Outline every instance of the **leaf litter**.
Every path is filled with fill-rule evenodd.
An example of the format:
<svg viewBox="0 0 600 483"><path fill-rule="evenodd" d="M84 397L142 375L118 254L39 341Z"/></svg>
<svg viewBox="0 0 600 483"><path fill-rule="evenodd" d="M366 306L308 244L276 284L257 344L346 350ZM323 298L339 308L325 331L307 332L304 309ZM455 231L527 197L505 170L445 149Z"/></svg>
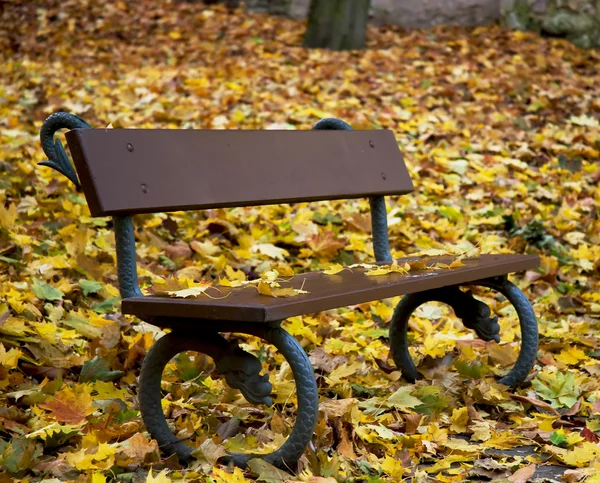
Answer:
<svg viewBox="0 0 600 483"><path fill-rule="evenodd" d="M598 332L600 313L599 129L598 52L581 52L566 42L493 26L471 29L444 27L409 32L369 26L367 50L360 52L309 51L300 47L304 24L283 18L206 8L199 2L9 2L0 13L0 402L0 482L67 481L102 483L112 481L308 481L394 481L533 480L550 462L568 467L567 481L600 481L600 348ZM298 409L293 380L280 355L254 337L242 336L241 346L259 356L274 383L274 408L251 407L238 392L230 392L206 356L186 352L171 360L163 376L163 409L178 438L186 439L203 456L185 467L163 456L143 428L136 393L141 360L163 330L120 314L111 219L90 217L83 195L55 173L35 165L44 159L37 136L45 116L60 109L74 113L93 125L118 128L309 129L320 117L337 116L359 129L393 129L417 191L388 199L388 221L393 256L459 254L476 248L483 253L531 253L541 255L541 269L510 277L531 297L540 320L541 346L530 383L512 392L495 381L515 362L519 341L518 320L507 301L485 289L473 291L501 318L501 344L478 341L446 307L431 303L417 310L410 324L411 353L425 378L413 385L404 382L388 356L389 321L399 297L295 318L283 323L309 354L317 372L321 410L311 447L300 460L297 476L288 476L264 463L253 463L247 471L215 463L223 451L269 452L280 446L289 433ZM137 216L135 221L141 288L193 289L220 298L237 285L277 295L292 278L309 271L325 271L328 277L366 264L381 277L408 268L374 265L367 200L348 200ZM524 444L535 449L525 458L509 451ZM450 263L426 268L440 270L465 261L458 255Z"/></svg>

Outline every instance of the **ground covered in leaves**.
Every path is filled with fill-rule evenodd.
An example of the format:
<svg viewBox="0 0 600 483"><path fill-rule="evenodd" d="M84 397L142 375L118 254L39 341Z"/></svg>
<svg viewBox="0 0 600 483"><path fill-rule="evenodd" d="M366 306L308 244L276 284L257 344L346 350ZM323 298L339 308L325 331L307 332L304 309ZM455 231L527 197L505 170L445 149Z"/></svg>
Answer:
<svg viewBox="0 0 600 483"><path fill-rule="evenodd" d="M432 303L421 308L411 322L412 354L427 378L413 385L403 381L391 362L387 342L390 317L397 298L288 320L284 324L311 356L320 389L320 418L312 441L293 478L314 483L412 481L526 481L540 477L546 464L564 465L568 481L600 482L600 340L600 222L598 218L600 127L599 53L580 51L565 42L490 27L472 30L445 28L413 32L369 28L369 49L353 54L301 49L303 24L280 18L204 9L199 2L70 2L11 2L0 5L0 481L75 481L79 482L138 481L273 482L292 478L256 463L247 471L212 464L224 450L270 451L282 443L293 424L297 401L290 371L271 347L241 335L242 347L258 355L274 383L274 407L253 407L219 378L210 359L190 353L175 358L164 375L164 409L177 435L198 447L197 460L185 468L162 456L141 423L135 388L142 358L161 330L120 314L110 219L90 217L84 198L63 177L35 164L44 159L37 135L42 122L52 112L62 110L79 115L95 127L228 128L308 129L321 117L337 116L359 129L386 128L394 130L416 186L415 194L389 199L388 216L393 253L400 256L422 250L480 247L483 252L540 254L542 268L512 278L530 296L540 320L541 342L536 368L526 385L513 392L494 381L514 363L519 343L518 321L506 300L484 291L475 292L501 317L501 344L479 342L446 308ZM353 201L136 216L140 277L144 288L171 274L198 282L216 277L243 281L278 265L299 272L373 260L367 201ZM507 451L522 446L529 452Z"/></svg>

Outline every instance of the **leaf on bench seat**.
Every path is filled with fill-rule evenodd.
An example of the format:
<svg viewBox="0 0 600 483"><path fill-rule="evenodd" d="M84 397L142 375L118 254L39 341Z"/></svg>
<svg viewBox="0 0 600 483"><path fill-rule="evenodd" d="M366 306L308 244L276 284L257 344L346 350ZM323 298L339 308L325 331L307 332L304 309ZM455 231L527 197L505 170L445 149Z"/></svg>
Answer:
<svg viewBox="0 0 600 483"><path fill-rule="evenodd" d="M401 266L396 263L392 263L391 265L386 265L375 268L368 271L366 273L367 276L377 276L386 275L390 273L399 273L404 274L408 273L411 269L410 264L406 263Z"/></svg>
<svg viewBox="0 0 600 483"><path fill-rule="evenodd" d="M205 293L208 288L214 288L218 291L217 287L213 287L210 283L202 283L201 285L180 290L174 291L170 291L164 292L168 295L173 297L182 298L195 297Z"/></svg>
<svg viewBox="0 0 600 483"><path fill-rule="evenodd" d="M217 287L213 286L211 282L203 281L198 285L194 285L193 282L185 278L182 279L171 278L165 279L155 284L146 291L150 294L160 296L167 296L177 298L184 298L197 297L203 294L211 298L222 298L227 297L229 293L222 297L218 297L212 296L205 292L209 289L213 289L220 293L220 291Z"/></svg>
<svg viewBox="0 0 600 483"><path fill-rule="evenodd" d="M309 292L302 289L295 289L291 287L280 287L278 283L269 283L261 280L257 286L258 291L261 295L265 295L273 297L289 297L296 296L302 294L308 294Z"/></svg>
<svg viewBox="0 0 600 483"><path fill-rule="evenodd" d="M310 293L302 288L298 289L291 287L281 287L281 283L290 283L294 276L294 273L291 268L283 265L278 265L277 267L262 273L259 279L247 281L248 280L232 280L221 278L219 282L221 286L234 288L241 287L248 287L252 286L258 289L259 294L272 297L290 297Z"/></svg>
<svg viewBox="0 0 600 483"><path fill-rule="evenodd" d="M328 275L334 275L342 271L348 267L345 267L340 264L331 264L328 269L324 270L323 272Z"/></svg>

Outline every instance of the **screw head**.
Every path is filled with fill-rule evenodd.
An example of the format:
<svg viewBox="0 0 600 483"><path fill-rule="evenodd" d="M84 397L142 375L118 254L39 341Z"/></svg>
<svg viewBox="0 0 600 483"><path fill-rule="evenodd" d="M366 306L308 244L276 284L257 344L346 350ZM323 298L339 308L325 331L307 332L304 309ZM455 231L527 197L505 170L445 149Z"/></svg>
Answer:
<svg viewBox="0 0 600 483"><path fill-rule="evenodd" d="M147 185L142 183L140 186L142 193L146 194L147 192L148 194L148 189Z"/></svg>
<svg viewBox="0 0 600 483"><path fill-rule="evenodd" d="M375 146L374 142L370 140L369 142L369 146L372 148L376 147Z"/></svg>
<svg viewBox="0 0 600 483"><path fill-rule="evenodd" d="M387 179L387 175L383 172L381 172L381 177L384 181L385 180Z"/></svg>
<svg viewBox="0 0 600 483"><path fill-rule="evenodd" d="M134 150L134 148L132 144L131 143L127 143L127 149L129 152L133 152Z"/></svg>

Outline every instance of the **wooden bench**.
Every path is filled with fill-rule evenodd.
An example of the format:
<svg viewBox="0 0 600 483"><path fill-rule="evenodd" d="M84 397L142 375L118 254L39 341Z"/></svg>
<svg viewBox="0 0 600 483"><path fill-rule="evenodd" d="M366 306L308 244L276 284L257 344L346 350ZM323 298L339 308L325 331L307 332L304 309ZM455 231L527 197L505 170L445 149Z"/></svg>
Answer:
<svg viewBox="0 0 600 483"><path fill-rule="evenodd" d="M295 425L284 445L272 454L260 456L276 465L290 467L296 463L311 439L318 415L318 393L312 366L299 343L279 326L284 318L406 294L396 308L390 324L391 355L406 379L413 381L421 377L408 351L407 330L409 317L418 306L431 300L449 304L467 327L483 339L499 341L499 325L486 305L458 287L478 284L502 292L515 307L521 324L521 350L515 365L500 382L513 386L527 378L536 358L538 338L536 317L526 296L508 280L506 274L534 268L540 263L536 256L506 255L486 255L466 261L462 268L436 271L413 271L369 278L360 267L331 275L318 272L298 275L290 282L297 288L304 286L310 293L288 298L265 297L252 290L232 289L229 297L217 300L206 297L180 299L141 295L136 270L135 237L132 214L365 197L370 199L374 250L376 262L391 262L384 196L407 194L414 188L391 130L354 131L344 122L328 118L317 123L312 131L227 131L92 129L81 119L66 113L55 113L46 120L41 131L41 143L49 160L40 164L54 168L82 188L93 216L112 216L116 236L117 268L123 313L132 314L152 324L173 330L152 347L144 359L139 382L140 411L147 429L163 450L189 459L193 448L173 436L161 409L161 375L168 361L180 352L192 350L210 355L229 386L239 389L252 404L270 404L271 387L258 359L219 335L219 331L254 334L275 345L290 364L297 386L298 412ZM69 128L66 138L75 163L76 173L54 132ZM227 458L243 467L253 455L232 454Z"/></svg>

